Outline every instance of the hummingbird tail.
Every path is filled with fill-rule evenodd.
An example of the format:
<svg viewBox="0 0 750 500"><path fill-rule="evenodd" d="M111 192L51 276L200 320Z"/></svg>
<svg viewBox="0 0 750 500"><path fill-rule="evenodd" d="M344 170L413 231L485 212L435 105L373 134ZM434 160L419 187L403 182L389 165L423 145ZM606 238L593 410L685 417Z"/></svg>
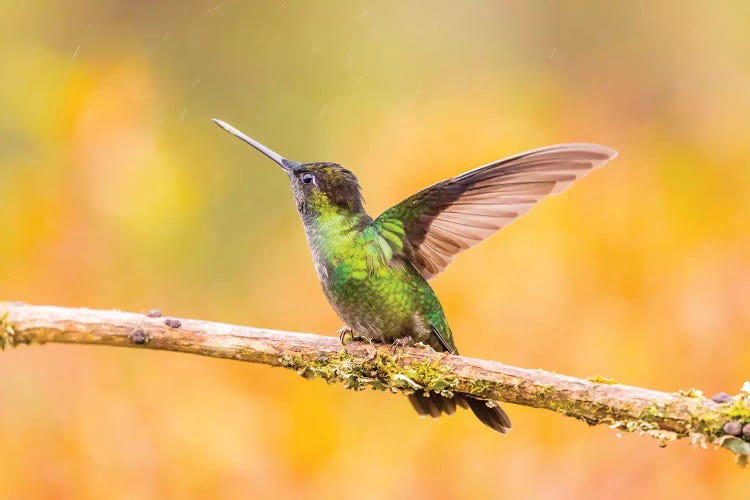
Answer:
<svg viewBox="0 0 750 500"><path fill-rule="evenodd" d="M452 398L433 393L428 396L422 390L408 396L409 400L416 411L422 416L440 417L442 414L451 415L456 412L456 407L469 408L481 422L496 431L504 434L512 427L508 415L497 405L491 407L483 400L461 395L456 395Z"/></svg>
<svg viewBox="0 0 750 500"><path fill-rule="evenodd" d="M453 398L445 397L439 394L434 393L427 395L422 391L418 391L408 396L409 400L414 408L420 416L430 416L434 418L439 418L442 414L451 415L455 413L457 405L467 408L466 401L459 397Z"/></svg>
<svg viewBox="0 0 750 500"><path fill-rule="evenodd" d="M504 434L513 427L508 416L502 408L496 404L492 407L488 406L486 401L470 397L466 397L466 402L471 410L480 421L492 429L503 434Z"/></svg>

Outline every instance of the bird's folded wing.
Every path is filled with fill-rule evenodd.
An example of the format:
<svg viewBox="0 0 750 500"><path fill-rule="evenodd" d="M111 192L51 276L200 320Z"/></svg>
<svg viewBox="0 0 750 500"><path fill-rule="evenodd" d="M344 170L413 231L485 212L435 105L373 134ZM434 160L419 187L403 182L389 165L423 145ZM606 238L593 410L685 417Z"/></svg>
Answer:
<svg viewBox="0 0 750 500"><path fill-rule="evenodd" d="M526 152L482 166L453 178L439 182L419 192L386 211L372 222L372 226L391 246L394 253L406 255L427 280L448 267L456 254L477 244L504 227L527 211L545 196L559 193L589 172L617 156L615 150L600 145L580 143L550 146Z"/></svg>

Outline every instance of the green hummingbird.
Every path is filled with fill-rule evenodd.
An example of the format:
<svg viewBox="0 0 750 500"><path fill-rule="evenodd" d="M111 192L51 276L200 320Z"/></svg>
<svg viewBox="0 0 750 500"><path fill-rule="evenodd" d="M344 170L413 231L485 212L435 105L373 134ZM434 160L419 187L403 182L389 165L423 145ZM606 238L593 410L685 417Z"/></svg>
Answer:
<svg viewBox="0 0 750 500"><path fill-rule="evenodd" d="M325 162L298 163L287 159L222 121L212 120L219 126L252 146L279 165L289 178L298 212L302 220L316 270L325 296L345 325L340 332L342 343L346 334L383 343L425 344L437 351L459 354L441 305L428 281L446 268L458 253L476 245L526 212L546 195L559 193L593 169L616 157L618 152L605 146L584 143L562 144L536 149L490 163L428 187L390 208L374 219L366 213L358 180L351 171L335 163ZM461 394L450 397L418 391L408 396L415 410L422 416L438 417L442 414L453 414L458 406L471 409L481 422L503 434L512 427L508 416L498 405L488 406L485 401Z"/></svg>

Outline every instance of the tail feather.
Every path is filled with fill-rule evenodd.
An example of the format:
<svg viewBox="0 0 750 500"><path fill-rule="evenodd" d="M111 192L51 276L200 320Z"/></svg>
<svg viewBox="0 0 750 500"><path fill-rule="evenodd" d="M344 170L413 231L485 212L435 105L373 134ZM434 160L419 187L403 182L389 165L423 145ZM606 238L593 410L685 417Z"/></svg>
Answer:
<svg viewBox="0 0 750 500"><path fill-rule="evenodd" d="M422 416L430 416L434 418L439 418L442 414L451 415L456 412L456 406L457 402L456 398L448 398L434 393L427 396L421 391L409 395L409 400L416 411Z"/></svg>
<svg viewBox="0 0 750 500"><path fill-rule="evenodd" d="M452 398L433 393L428 396L422 391L418 391L408 396L409 400L416 411L422 416L429 416L436 418L443 414L450 415L456 412L456 407L470 408L480 421L497 432L504 434L512 427L509 417L499 406L490 407L482 400L462 395L457 395Z"/></svg>
<svg viewBox="0 0 750 500"><path fill-rule="evenodd" d="M504 434L513 427L508 416L501 407L496 405L492 407L488 406L484 400L467 397L466 399L470 408L478 419L483 423L494 430Z"/></svg>

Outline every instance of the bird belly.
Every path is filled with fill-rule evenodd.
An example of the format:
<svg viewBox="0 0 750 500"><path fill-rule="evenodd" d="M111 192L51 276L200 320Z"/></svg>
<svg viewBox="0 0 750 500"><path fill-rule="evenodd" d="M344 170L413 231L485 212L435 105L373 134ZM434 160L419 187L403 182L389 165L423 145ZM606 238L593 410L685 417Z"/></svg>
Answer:
<svg viewBox="0 0 750 500"><path fill-rule="evenodd" d="M370 273L362 279L351 278L327 294L330 302L341 319L354 331L355 335L370 338L379 342L391 342L399 338L410 337L415 342L427 342L432 334L428 319L428 312L425 307L430 301L425 299L425 294L434 297L431 289L421 290L418 283L412 283L402 270L389 267ZM429 287L426 282L422 286ZM439 306L435 297L434 302Z"/></svg>

